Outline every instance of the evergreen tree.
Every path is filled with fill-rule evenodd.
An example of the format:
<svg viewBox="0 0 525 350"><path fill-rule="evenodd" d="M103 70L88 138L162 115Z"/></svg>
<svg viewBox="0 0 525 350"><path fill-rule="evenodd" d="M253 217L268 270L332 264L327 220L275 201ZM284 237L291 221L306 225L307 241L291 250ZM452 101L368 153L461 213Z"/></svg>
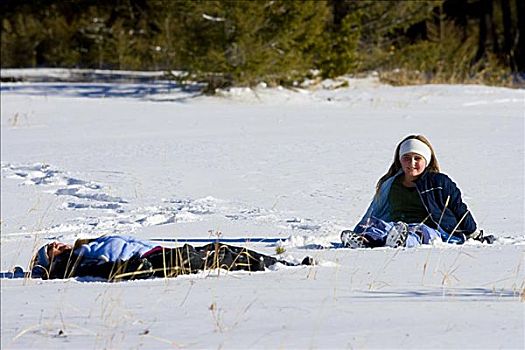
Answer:
<svg viewBox="0 0 525 350"><path fill-rule="evenodd" d="M219 86L250 85L263 81L273 84L293 84L317 69L325 78L377 69L382 76L397 82L437 81L460 82L474 79L504 84L511 71L525 72L525 2L521 0L431 0L409 1L355 0L254 0L250 1L218 0L133 0L1 0L0 4L1 22L1 67L64 67L183 71L195 79L208 81L210 92ZM396 78L394 72L410 75L406 80Z"/></svg>
<svg viewBox="0 0 525 350"><path fill-rule="evenodd" d="M310 1L257 1L191 1L179 6L177 10L184 6L186 17L180 29L182 36L179 59L183 67L200 76L207 75L214 85L227 85L234 84L249 85L265 80L269 82L290 81L307 73L314 65L315 47L322 35L329 12L326 3Z"/></svg>

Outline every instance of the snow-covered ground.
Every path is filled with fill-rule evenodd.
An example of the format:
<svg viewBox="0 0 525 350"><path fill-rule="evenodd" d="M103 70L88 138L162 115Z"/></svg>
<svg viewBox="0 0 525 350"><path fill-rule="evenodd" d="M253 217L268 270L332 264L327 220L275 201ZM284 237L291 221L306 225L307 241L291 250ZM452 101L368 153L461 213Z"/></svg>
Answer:
<svg viewBox="0 0 525 350"><path fill-rule="evenodd" d="M170 279L112 283L77 281L1 280L1 348L505 348L525 347L524 184L525 91L469 85L386 86L373 79L350 80L347 88L333 89L337 81L306 89L236 89L211 97L201 96L193 89L161 80L138 83L98 83L47 82L1 83L1 268L3 272L18 264L26 267L36 247L55 239L71 242L80 237L92 237L111 232L132 234L145 239L202 239L219 234L258 251L274 255L278 246L285 248L284 258L297 261L310 254L320 263L312 267L275 266L272 270L256 273L216 271ZM375 183L390 165L397 142L410 133L423 133L433 142L442 170L457 182L480 227L499 238L493 246L470 242L463 246L439 244L411 249L338 249L339 231L353 226L365 210L373 194ZM250 243L250 237L283 239L278 243Z"/></svg>

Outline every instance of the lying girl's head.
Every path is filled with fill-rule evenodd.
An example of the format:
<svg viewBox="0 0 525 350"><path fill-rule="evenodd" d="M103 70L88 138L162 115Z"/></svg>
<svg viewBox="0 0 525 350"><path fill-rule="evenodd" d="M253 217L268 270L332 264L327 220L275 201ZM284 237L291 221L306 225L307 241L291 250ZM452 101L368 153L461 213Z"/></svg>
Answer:
<svg viewBox="0 0 525 350"><path fill-rule="evenodd" d="M65 271L66 265L72 253L72 245L58 242L53 242L43 246L37 251L32 260L31 267L32 275L46 279L60 274Z"/></svg>

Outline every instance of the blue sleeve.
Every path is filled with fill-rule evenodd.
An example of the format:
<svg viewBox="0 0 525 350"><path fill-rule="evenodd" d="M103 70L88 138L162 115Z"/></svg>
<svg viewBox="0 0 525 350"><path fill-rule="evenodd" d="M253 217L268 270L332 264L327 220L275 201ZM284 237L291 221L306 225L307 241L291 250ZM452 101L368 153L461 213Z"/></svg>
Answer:
<svg viewBox="0 0 525 350"><path fill-rule="evenodd" d="M375 198L370 204L366 212L359 222L354 228L353 231L357 233L359 233L363 232L366 221L371 217L374 210L374 206Z"/></svg>
<svg viewBox="0 0 525 350"><path fill-rule="evenodd" d="M392 177L386 181L385 181L376 195L374 195L373 199L366 212L358 224L354 227L354 232L359 233L363 232L368 219L372 217L388 222L391 221L390 208L388 200L389 195L392 183L395 177Z"/></svg>
<svg viewBox="0 0 525 350"><path fill-rule="evenodd" d="M102 236L93 241L83 245L78 250L78 254L83 256L83 259L89 259L98 261L113 262L120 260L127 260L134 256L140 256L155 246L151 244L128 236L116 236Z"/></svg>
<svg viewBox="0 0 525 350"><path fill-rule="evenodd" d="M446 186L448 194L450 196L449 209L453 212L455 216L457 221L462 220L459 225L458 230L463 231L469 234L475 232L477 228L477 225L473 217L466 204L463 202L461 192L457 186L451 179L447 177L448 181Z"/></svg>

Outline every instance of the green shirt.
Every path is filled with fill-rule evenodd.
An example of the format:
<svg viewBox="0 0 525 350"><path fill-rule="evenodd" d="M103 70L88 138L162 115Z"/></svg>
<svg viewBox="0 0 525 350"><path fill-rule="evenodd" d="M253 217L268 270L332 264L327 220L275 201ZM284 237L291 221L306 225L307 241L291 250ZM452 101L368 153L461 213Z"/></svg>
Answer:
<svg viewBox="0 0 525 350"><path fill-rule="evenodd" d="M423 222L428 225L431 224L429 220L424 221L427 218L428 214L421 200L416 187L406 187L402 184L403 176L398 176L393 183L389 195L389 200L391 211L391 215L392 221L401 221L407 223L421 223Z"/></svg>

